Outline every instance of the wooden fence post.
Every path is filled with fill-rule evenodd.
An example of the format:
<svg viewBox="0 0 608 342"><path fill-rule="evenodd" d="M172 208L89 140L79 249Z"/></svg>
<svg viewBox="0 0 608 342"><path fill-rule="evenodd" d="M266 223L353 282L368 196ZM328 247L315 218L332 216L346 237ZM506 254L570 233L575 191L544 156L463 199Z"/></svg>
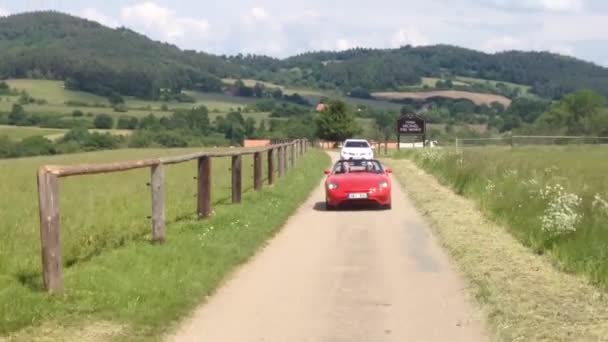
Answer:
<svg viewBox="0 0 608 342"><path fill-rule="evenodd" d="M295 164L295 160L296 158L295 153L296 155L295 143L290 143L289 147L290 149L290 168L294 168L293 167Z"/></svg>
<svg viewBox="0 0 608 342"><path fill-rule="evenodd" d="M263 185L262 174L262 154L261 152L257 152L255 153L254 154L254 189L257 190L261 190Z"/></svg>
<svg viewBox="0 0 608 342"><path fill-rule="evenodd" d="M151 189L152 207L152 241L160 243L164 243L165 239L165 220L164 187L164 169L163 164L158 164L151 167L151 181L150 185Z"/></svg>
<svg viewBox="0 0 608 342"><path fill-rule="evenodd" d="M275 165L274 161L275 153L274 154L275 149L271 147L268 151L268 157L267 155L268 161L268 184L271 185L274 183L274 165Z"/></svg>
<svg viewBox="0 0 608 342"><path fill-rule="evenodd" d="M197 190L197 213L199 218L203 218L208 217L211 213L211 158L208 156L204 156L198 159Z"/></svg>
<svg viewBox="0 0 608 342"><path fill-rule="evenodd" d="M232 156L232 203L241 203L241 184L242 186L241 162L242 158L241 155Z"/></svg>
<svg viewBox="0 0 608 342"><path fill-rule="evenodd" d="M284 169L284 148L285 147L281 146L277 148L277 150L278 156L277 154L278 160L277 159L278 166L278 176L279 178L283 176L285 170Z"/></svg>
<svg viewBox="0 0 608 342"><path fill-rule="evenodd" d="M42 253L43 282L45 290L54 293L60 292L63 290L60 236L58 176L41 169L38 173L38 184L40 227Z"/></svg>
<svg viewBox="0 0 608 342"><path fill-rule="evenodd" d="M284 169L284 173L288 173L287 172L289 169L289 150L288 146L290 145L285 145L283 148L283 152L284 156L283 157Z"/></svg>

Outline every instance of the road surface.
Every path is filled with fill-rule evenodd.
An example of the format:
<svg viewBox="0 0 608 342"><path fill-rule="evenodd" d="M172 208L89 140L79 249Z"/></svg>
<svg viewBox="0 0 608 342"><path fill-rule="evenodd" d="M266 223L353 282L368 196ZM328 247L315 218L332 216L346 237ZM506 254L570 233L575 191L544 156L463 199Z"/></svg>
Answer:
<svg viewBox="0 0 608 342"><path fill-rule="evenodd" d="M389 211L324 211L324 190L321 184L275 238L250 262L239 270L167 340L172 341L237 342L261 341L268 342L315 342L450 341L488 341L483 322L465 294L465 285L452 268L447 257L434 239L428 227L393 178L393 209Z"/></svg>

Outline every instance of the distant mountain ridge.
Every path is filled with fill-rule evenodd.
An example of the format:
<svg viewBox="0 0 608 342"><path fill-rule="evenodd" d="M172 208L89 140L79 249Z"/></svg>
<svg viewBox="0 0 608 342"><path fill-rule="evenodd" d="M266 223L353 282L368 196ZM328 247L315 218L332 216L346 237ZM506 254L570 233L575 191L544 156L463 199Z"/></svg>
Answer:
<svg viewBox="0 0 608 342"><path fill-rule="evenodd" d="M415 47L407 46L397 49L354 49L338 52L310 52L283 59L253 55L217 56L207 53L182 50L173 45L157 42L126 28L111 29L95 22L61 13L47 11L13 15L0 19L0 78L45 78L66 80L69 87L108 96L113 92L147 98L157 98L162 87L176 92L186 88L217 92L222 87L221 78L251 78L286 85L295 85L325 89L339 89L346 92L359 88L371 91L394 90L402 86L417 84L422 77L441 77L466 76L529 85L534 93L547 98L558 98L567 93L586 88L608 95L608 69L579 59L545 52L529 52L513 51L493 54L447 45Z"/></svg>

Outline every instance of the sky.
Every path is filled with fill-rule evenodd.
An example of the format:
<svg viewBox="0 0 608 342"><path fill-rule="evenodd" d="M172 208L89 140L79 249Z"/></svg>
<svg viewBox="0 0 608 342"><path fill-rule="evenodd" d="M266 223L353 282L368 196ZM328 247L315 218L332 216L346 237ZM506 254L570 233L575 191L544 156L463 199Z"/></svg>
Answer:
<svg viewBox="0 0 608 342"><path fill-rule="evenodd" d="M240 0L111 0L97 1L75 0L0 0L0 16L29 11L53 9L97 21L109 27L125 26L157 40L173 43L181 48L220 54L252 53L283 57L309 51L328 50L343 50L354 47L391 48L409 44L414 46L438 44L450 44L488 52L511 50L550 51L579 58L608 67L608 0L348 0L323 1L319 0L296 1Z"/></svg>

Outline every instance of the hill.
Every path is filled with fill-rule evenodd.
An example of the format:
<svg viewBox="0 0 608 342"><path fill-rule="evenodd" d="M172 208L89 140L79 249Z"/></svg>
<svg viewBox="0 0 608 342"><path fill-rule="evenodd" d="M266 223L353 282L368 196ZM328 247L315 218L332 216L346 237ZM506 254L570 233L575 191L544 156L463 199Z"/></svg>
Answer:
<svg viewBox="0 0 608 342"><path fill-rule="evenodd" d="M397 49L355 49L339 52L314 52L291 57L281 62L285 68L282 73L292 75L297 71L302 76L298 81L304 83L311 83L324 87L337 87L348 90L357 87L373 90L396 89L403 85L419 84L423 77L452 77L456 81L462 77L508 82L531 87L532 92L546 98L558 98L567 93L586 88L608 95L608 69L574 58L546 52L528 52L514 51L492 54L446 45L416 47L407 46ZM280 78L272 81L280 82Z"/></svg>
<svg viewBox="0 0 608 342"><path fill-rule="evenodd" d="M172 45L153 41L142 35L125 28L111 29L95 22L56 12L33 12L0 18L0 77L9 78L41 78L67 80L66 84L72 89L86 91L106 96L113 91L143 98L157 98L160 88L170 88L174 90L185 88L204 90L219 90L221 86L220 76L233 76L238 70L236 66L215 56L199 52L183 51Z"/></svg>
<svg viewBox="0 0 608 342"><path fill-rule="evenodd" d="M445 84L437 90L459 90L498 94L511 98L530 92L545 98L557 99L568 93L583 89L592 89L608 96L608 69L579 59L546 52L528 52L514 51L492 54L446 45L415 47L407 46L397 49L375 49L359 48L338 52L311 52L283 59L254 55L216 56L202 52L186 51L172 45L152 40L127 28L112 29L88 20L57 12L32 12L0 18L0 78L38 78L64 80L68 88L108 96L115 92L126 95L155 100L163 89L178 94L183 89L206 91L219 91L223 89L222 79L249 78L296 89L309 88L339 91L346 94L355 90L367 92L408 90L418 87L433 88L438 80Z"/></svg>

